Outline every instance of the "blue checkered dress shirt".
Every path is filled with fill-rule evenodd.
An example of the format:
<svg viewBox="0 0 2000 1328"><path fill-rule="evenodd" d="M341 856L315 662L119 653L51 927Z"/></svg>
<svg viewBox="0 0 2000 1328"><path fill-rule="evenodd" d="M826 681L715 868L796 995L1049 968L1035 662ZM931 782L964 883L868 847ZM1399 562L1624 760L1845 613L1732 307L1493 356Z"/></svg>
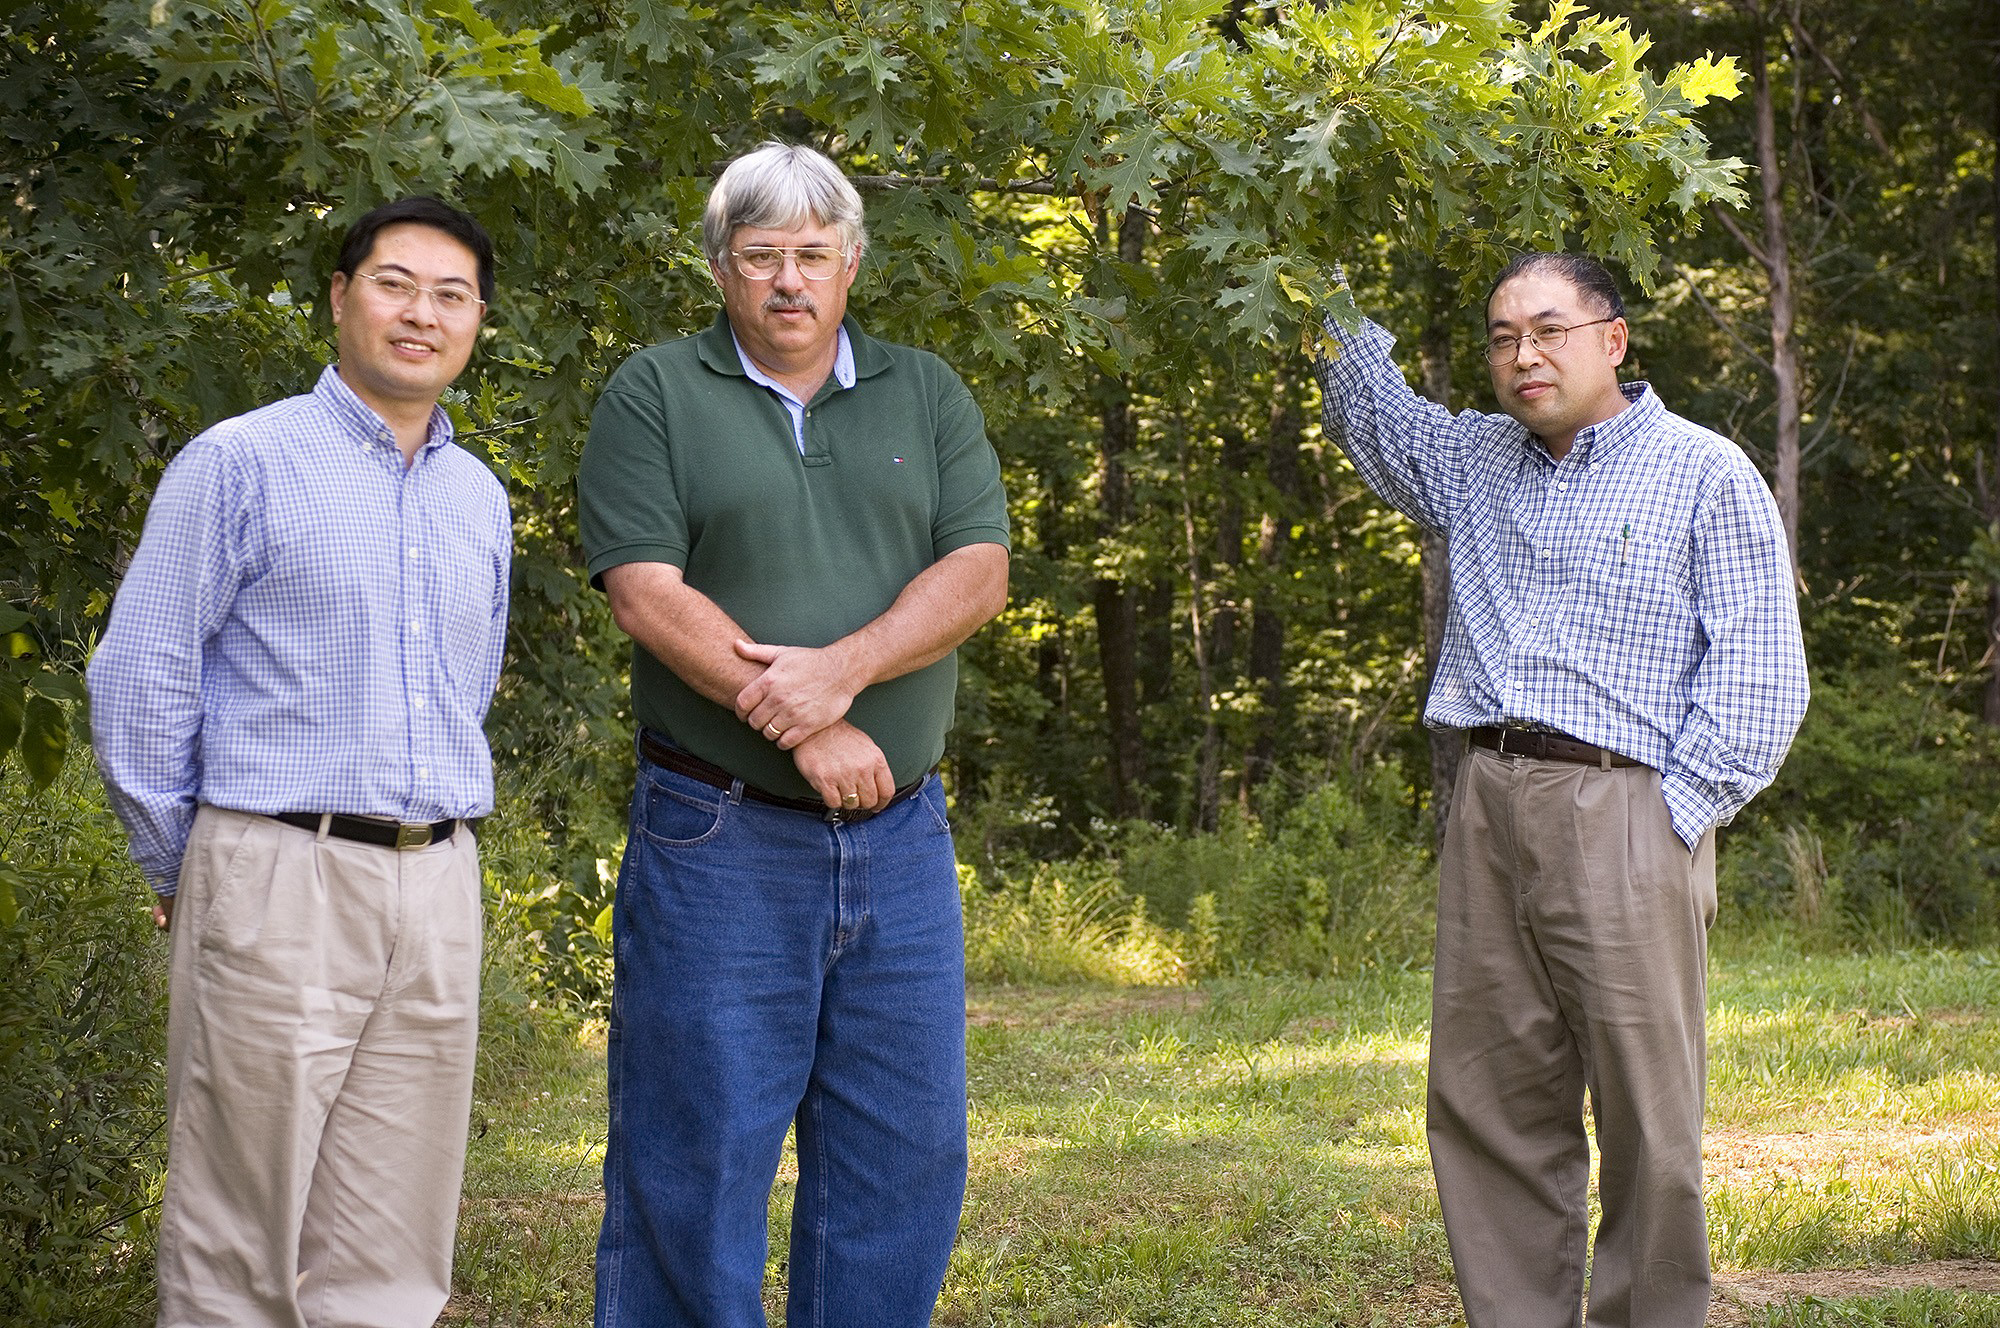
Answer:
<svg viewBox="0 0 2000 1328"><path fill-rule="evenodd" d="M1372 322L1353 334L1328 321L1342 354L1318 362L1327 435L1338 439L1364 481L1407 516L1447 537L1451 575L1450 611L1425 719L1433 727L1461 728L1510 723L1553 728L1657 768L1675 831L1692 849L1711 826L1725 822L1774 778L1807 706L1808 682L1787 547L1774 501L1760 474L1734 443L1668 412L1644 383L1623 385L1628 408L1581 433L1559 461L1524 426L1506 415L1449 412L1415 394L1390 356L1394 338Z"/></svg>
<svg viewBox="0 0 2000 1328"><path fill-rule="evenodd" d="M171 895L198 802L252 813L331 812L423 821L482 815L492 808L491 761L481 726L502 664L512 528L504 488L484 464L456 445L446 413L434 410L428 438L407 471L390 429L328 367L312 391L220 423L190 442L163 475L101 641L88 667L93 743L114 809L128 830L132 854L157 892Z"/></svg>

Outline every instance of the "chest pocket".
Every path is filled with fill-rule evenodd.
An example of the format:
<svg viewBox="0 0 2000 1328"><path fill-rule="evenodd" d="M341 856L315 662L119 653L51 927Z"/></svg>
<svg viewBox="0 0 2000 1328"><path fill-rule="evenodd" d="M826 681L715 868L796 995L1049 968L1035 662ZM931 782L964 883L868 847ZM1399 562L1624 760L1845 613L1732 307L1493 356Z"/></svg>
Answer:
<svg viewBox="0 0 2000 1328"><path fill-rule="evenodd" d="M1631 655L1651 655L1663 649L1683 650L1685 641L1696 631L1693 578L1687 549L1636 534L1629 538L1613 534L1592 539L1577 563L1575 598L1577 623L1597 641L1612 646L1616 658L1636 667L1644 661Z"/></svg>

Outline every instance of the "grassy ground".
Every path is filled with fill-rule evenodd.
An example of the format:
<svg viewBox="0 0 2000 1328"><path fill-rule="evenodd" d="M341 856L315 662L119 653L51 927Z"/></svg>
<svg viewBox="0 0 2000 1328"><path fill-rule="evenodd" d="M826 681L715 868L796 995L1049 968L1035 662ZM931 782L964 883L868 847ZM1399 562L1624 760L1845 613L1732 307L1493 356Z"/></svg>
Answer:
<svg viewBox="0 0 2000 1328"><path fill-rule="evenodd" d="M963 1231L938 1312L939 1323L970 1325L1445 1325L1459 1318L1421 1130L1427 976L1411 971L1336 981L1226 980L1191 989L980 987L971 991L972 1178ZM1993 1296L1925 1287L1880 1290L1848 1269L1960 1258L1957 1286L1987 1285L2000 1239L2000 962L1988 953L1802 959L1770 945L1718 959L1712 980L1709 1164L1714 1252L1723 1290L1714 1322L1822 1327L2000 1325ZM556 1325L588 1322L603 1129L601 1036L500 1044L482 1076L459 1254L459 1288L448 1323ZM781 1220L770 1259L771 1306L780 1301L785 1255ZM772 1210L788 1207L788 1163Z"/></svg>

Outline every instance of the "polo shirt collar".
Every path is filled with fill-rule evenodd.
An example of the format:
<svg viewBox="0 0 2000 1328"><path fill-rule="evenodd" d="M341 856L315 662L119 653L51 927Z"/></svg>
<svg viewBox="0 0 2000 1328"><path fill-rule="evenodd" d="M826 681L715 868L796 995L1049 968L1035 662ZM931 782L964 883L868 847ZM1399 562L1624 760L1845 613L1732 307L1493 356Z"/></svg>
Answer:
<svg viewBox="0 0 2000 1328"><path fill-rule="evenodd" d="M856 381L855 365L850 335L844 321L837 331L836 357L831 376L835 384L843 390L852 388ZM751 380L791 398L792 391L764 372L756 365L735 336L732 327L731 338L744 374Z"/></svg>
<svg viewBox="0 0 2000 1328"><path fill-rule="evenodd" d="M339 374L337 365L326 365L313 390L313 396L359 446L395 452L400 465L400 451L393 431L379 414L354 393ZM427 426L427 437L417 453L422 456L451 441L454 431L449 415L441 405L434 405Z"/></svg>
<svg viewBox="0 0 2000 1328"><path fill-rule="evenodd" d="M731 376L747 378L734 333L728 321L726 310L718 310L715 321L706 329L694 336L697 356L709 370ZM859 380L871 377L890 369L892 362L890 355L882 345L859 328L852 313L843 317L841 328L846 337L853 363L854 379Z"/></svg>

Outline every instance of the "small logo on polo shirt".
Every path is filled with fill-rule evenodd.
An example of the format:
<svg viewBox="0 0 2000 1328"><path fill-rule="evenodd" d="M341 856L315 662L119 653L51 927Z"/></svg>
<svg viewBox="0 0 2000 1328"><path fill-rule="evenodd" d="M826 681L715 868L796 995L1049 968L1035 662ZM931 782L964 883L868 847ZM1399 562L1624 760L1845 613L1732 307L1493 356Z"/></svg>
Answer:
<svg viewBox="0 0 2000 1328"><path fill-rule="evenodd" d="M893 463L899 465L904 463L905 459L902 455L892 456Z"/></svg>

